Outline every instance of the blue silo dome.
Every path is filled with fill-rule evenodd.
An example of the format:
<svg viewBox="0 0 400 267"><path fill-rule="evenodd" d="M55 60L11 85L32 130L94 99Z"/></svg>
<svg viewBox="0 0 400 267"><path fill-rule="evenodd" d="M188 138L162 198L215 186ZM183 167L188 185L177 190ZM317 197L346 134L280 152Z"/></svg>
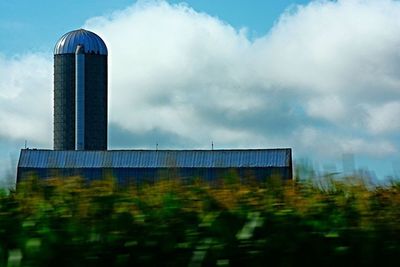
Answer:
<svg viewBox="0 0 400 267"><path fill-rule="evenodd" d="M107 55L108 53L107 48L103 40L96 34L90 31L82 29L78 29L80 30L75 30L67 33L62 36L58 41L55 46L54 51L54 55L60 54L64 54L75 53L76 49L79 44L84 46L85 53L91 53L103 55Z"/></svg>

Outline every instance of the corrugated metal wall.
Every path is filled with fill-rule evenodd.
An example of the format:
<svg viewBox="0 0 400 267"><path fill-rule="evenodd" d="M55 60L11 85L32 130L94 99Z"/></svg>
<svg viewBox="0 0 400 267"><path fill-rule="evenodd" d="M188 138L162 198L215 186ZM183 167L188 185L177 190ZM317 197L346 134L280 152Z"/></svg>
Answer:
<svg viewBox="0 0 400 267"><path fill-rule="evenodd" d="M41 178L58 177L81 176L88 180L99 179L112 176L121 184L145 181L151 182L160 178L172 178L191 179L195 177L200 177L206 180L211 181L228 176L236 176L242 179L266 180L274 174L284 179L292 179L292 162L290 149L270 149L268 150L189 150L163 150L159 151L145 150L109 151L63 151L41 150L22 150L18 167L17 182L27 176L36 175Z"/></svg>
<svg viewBox="0 0 400 267"><path fill-rule="evenodd" d="M291 149L261 149L259 150L158 150L160 151L150 150L102 151L64 151L42 150L22 150L19 163L19 167L39 168L127 168L131 167L146 168L151 168L176 167L181 168L185 167L190 168L219 168L242 167L288 167L291 163Z"/></svg>

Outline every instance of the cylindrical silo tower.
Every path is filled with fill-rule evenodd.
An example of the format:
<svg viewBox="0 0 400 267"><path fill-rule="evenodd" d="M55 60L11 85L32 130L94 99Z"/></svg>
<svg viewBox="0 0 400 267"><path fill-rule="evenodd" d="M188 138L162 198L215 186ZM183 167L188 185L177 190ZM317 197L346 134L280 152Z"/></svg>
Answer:
<svg viewBox="0 0 400 267"><path fill-rule="evenodd" d="M96 34L87 30L79 29L65 34L59 40L54 49L54 150L107 150L107 48L103 40Z"/></svg>

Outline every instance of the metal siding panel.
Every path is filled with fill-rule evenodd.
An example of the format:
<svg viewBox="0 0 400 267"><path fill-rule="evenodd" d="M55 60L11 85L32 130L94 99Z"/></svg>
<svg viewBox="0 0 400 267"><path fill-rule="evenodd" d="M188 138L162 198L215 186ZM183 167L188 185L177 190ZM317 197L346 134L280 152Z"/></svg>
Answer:
<svg viewBox="0 0 400 267"><path fill-rule="evenodd" d="M86 154L88 158L88 162L87 166L89 166L91 168L95 168L99 166L103 166L98 162L101 160L97 153L94 151L86 151Z"/></svg>
<svg viewBox="0 0 400 267"><path fill-rule="evenodd" d="M34 153L30 153L31 160L34 162L34 166L36 166L40 167L39 155L35 156L35 155Z"/></svg>
<svg viewBox="0 0 400 267"><path fill-rule="evenodd" d="M244 155L244 159L245 160L241 161L243 165L241 165L241 167L245 167L249 168L254 167L259 165L259 163L261 156L259 152L260 151L255 151L255 153L249 153L245 152Z"/></svg>
<svg viewBox="0 0 400 267"><path fill-rule="evenodd" d="M140 154L140 157L138 157L139 161L137 166L148 168L151 168L155 166L153 165L158 165L158 159L159 161L158 155L154 154L153 154L149 151L145 151L141 152L137 152L135 153L139 156Z"/></svg>
<svg viewBox="0 0 400 267"><path fill-rule="evenodd" d="M60 154L57 150L57 153L54 153L54 157L53 160L54 158L53 162L49 168L57 168L55 167L62 165L59 163L61 163L63 155L61 152Z"/></svg>
<svg viewBox="0 0 400 267"><path fill-rule="evenodd" d="M44 168L46 165L45 161L46 157L47 156L43 153L40 153L38 156L38 164L40 168Z"/></svg>
<svg viewBox="0 0 400 267"><path fill-rule="evenodd" d="M49 167L52 168L57 168L57 167L62 165L62 161L63 155L62 153L54 153L53 162L51 166Z"/></svg>
<svg viewBox="0 0 400 267"><path fill-rule="evenodd" d="M102 154L99 153L99 151L91 151L90 156L91 157L96 159L94 161L92 158L92 168L103 167L103 169L106 165L106 161L108 160L104 158Z"/></svg>
<svg viewBox="0 0 400 267"><path fill-rule="evenodd" d="M144 166L143 161L144 163L144 159L143 159L145 155L141 153L139 155L135 155L135 157L133 163L134 165L132 166ZM136 152L135 154L137 154Z"/></svg>
<svg viewBox="0 0 400 267"><path fill-rule="evenodd" d="M112 168L119 168L121 164L120 165L121 161L121 153L118 151L116 151L114 158L113 156Z"/></svg>
<svg viewBox="0 0 400 267"><path fill-rule="evenodd" d="M114 153L114 156L110 156L110 161L109 159L110 164L109 166L110 168L114 168L115 164L116 162L117 164L117 157L119 153ZM103 152L101 153L105 153L107 152Z"/></svg>
<svg viewBox="0 0 400 267"><path fill-rule="evenodd" d="M99 157L104 160L102 162L103 169L105 167L109 167L110 165L110 156L109 158L107 153L103 153L99 151L95 152L98 153Z"/></svg>
<svg viewBox="0 0 400 267"><path fill-rule="evenodd" d="M72 157L73 155L69 152L71 151L67 151L65 152L64 162L63 162L64 164L65 165L60 167L64 168L73 168L74 166Z"/></svg>
<svg viewBox="0 0 400 267"><path fill-rule="evenodd" d="M45 153L41 153L44 159L44 161L45 165L41 167L48 168L50 166L51 168L51 166L56 164L55 159L56 161L57 153L55 153L52 155L46 151Z"/></svg>
<svg viewBox="0 0 400 267"><path fill-rule="evenodd" d="M201 155L200 153L196 153L194 154L193 155L191 160L191 164L190 162L188 162L184 165L188 166L190 165L194 165L201 160Z"/></svg>
<svg viewBox="0 0 400 267"><path fill-rule="evenodd" d="M145 162L144 166L149 166L147 167L153 168L158 165L156 164L155 164L158 160L157 154L153 153L151 152L153 151L149 151L145 153L146 157L145 158Z"/></svg>
<svg viewBox="0 0 400 267"><path fill-rule="evenodd" d="M50 166L54 165L55 157L58 155L54 154L52 155L49 153L42 153L44 157L44 162L45 166L42 166L45 168L49 166Z"/></svg>
<svg viewBox="0 0 400 267"><path fill-rule="evenodd" d="M243 151L239 152L237 156L238 156L237 162L235 162L235 165L240 166L238 167L243 167L244 164L243 163L246 159L247 158L245 153L246 152Z"/></svg>
<svg viewBox="0 0 400 267"><path fill-rule="evenodd" d="M81 151L84 153L71 153L73 156L73 164L72 168L80 168L84 165L86 160L85 158L87 154L86 151Z"/></svg>
<svg viewBox="0 0 400 267"><path fill-rule="evenodd" d="M37 155L33 153L29 153L31 154L31 159L29 160L31 160L34 162L34 166L40 168L40 156L38 153Z"/></svg>
<svg viewBox="0 0 400 267"><path fill-rule="evenodd" d="M205 152L200 152L199 154L200 158L199 158L198 162L194 163L199 166L200 166L202 162L203 163L207 165L208 164L209 166L210 162L207 162L206 157L206 156Z"/></svg>
<svg viewBox="0 0 400 267"><path fill-rule="evenodd" d="M151 159L149 159L150 155L149 155L150 153L145 152L143 153L139 153L140 157L138 157L139 163L138 161L138 166L149 167L153 167L149 164L151 163Z"/></svg>
<svg viewBox="0 0 400 267"><path fill-rule="evenodd" d="M118 168L123 168L123 167L126 163L128 158L126 153L123 153L121 150L119 153L120 156L118 164Z"/></svg>
<svg viewBox="0 0 400 267"><path fill-rule="evenodd" d="M96 151L91 151L91 153L88 153L88 157L90 158L91 163L91 167L94 168L103 166L103 159L100 154Z"/></svg>
<svg viewBox="0 0 400 267"><path fill-rule="evenodd" d="M238 155L238 153L225 153L227 154L223 155L224 166L231 166L236 163L237 163L236 158Z"/></svg>
<svg viewBox="0 0 400 267"><path fill-rule="evenodd" d="M162 166L162 162L164 161L163 155L165 154L161 151L156 151L158 152L154 155L154 159L155 159L153 163L153 166L151 167Z"/></svg>
<svg viewBox="0 0 400 267"><path fill-rule="evenodd" d="M67 164L67 159L68 155L66 150L64 153L62 150L60 153L59 151L60 157L60 161L58 166L56 166L54 167L65 168Z"/></svg>
<svg viewBox="0 0 400 267"><path fill-rule="evenodd" d="M63 157L59 167L62 168L68 168L69 166L69 155L68 151L61 151L63 152L59 152L63 154Z"/></svg>
<svg viewBox="0 0 400 267"><path fill-rule="evenodd" d="M129 166L129 165L133 166L132 163L133 163L133 159L134 155L131 153L127 153L128 157L127 155L127 165L125 166Z"/></svg>
<svg viewBox="0 0 400 267"><path fill-rule="evenodd" d="M73 168L78 168L82 167L83 163L84 165L84 160L86 153L71 153L73 156ZM71 152L73 152L72 150ZM86 152L85 150L84 152Z"/></svg>
<svg viewBox="0 0 400 267"><path fill-rule="evenodd" d="M115 154L115 156L113 158L112 166L113 168L117 168L121 165L120 164L121 153L119 153L118 150Z"/></svg>
<svg viewBox="0 0 400 267"><path fill-rule="evenodd" d="M25 156L26 156L23 149L22 151L21 149L20 156L18 162L17 170L19 168L21 168L25 165Z"/></svg>
<svg viewBox="0 0 400 267"><path fill-rule="evenodd" d="M94 163L92 161L91 158L92 158L90 154L91 153L86 153L84 154L85 160L85 164L81 167L85 166L89 166Z"/></svg>
<svg viewBox="0 0 400 267"><path fill-rule="evenodd" d="M95 151L93 152L96 157L96 159L95 163L93 167L95 167L102 166L103 168L106 167L107 161L107 160L102 154L97 151Z"/></svg>
<svg viewBox="0 0 400 267"><path fill-rule="evenodd" d="M52 168L125 168L129 167L150 168L177 167L184 168L206 168L253 167L289 167L291 158L291 154L290 150L285 150L254 150L244 151L240 150L212 151L147 151L143 150L123 151L70 151L22 150L19 165L21 167Z"/></svg>
<svg viewBox="0 0 400 267"><path fill-rule="evenodd" d="M33 159L33 155L27 151L26 156L25 158L24 156L24 162L22 166L23 167L31 167L29 166L35 167L37 164L36 160Z"/></svg>
<svg viewBox="0 0 400 267"><path fill-rule="evenodd" d="M260 155L259 151L255 151L254 153L249 153L245 152L243 153L244 158L242 162L241 160L241 165L238 166L241 167L252 167L257 166L261 155Z"/></svg>
<svg viewBox="0 0 400 267"><path fill-rule="evenodd" d="M137 160L137 158L135 154L133 153L131 153L129 157L130 158L129 161L129 166L135 166L135 160Z"/></svg>
<svg viewBox="0 0 400 267"><path fill-rule="evenodd" d="M159 167L165 166L167 159L167 153L163 153L162 151L158 151L157 154L156 156L155 154L155 160L153 166L150 167L160 166Z"/></svg>
<svg viewBox="0 0 400 267"><path fill-rule="evenodd" d="M88 153L80 153L80 155L77 155L77 160L75 166L77 168L79 168L85 166L89 164L88 155ZM85 150L84 152L86 152Z"/></svg>
<svg viewBox="0 0 400 267"><path fill-rule="evenodd" d="M202 156L201 161L200 161L195 165L201 166L202 164L202 162L205 167L212 167L213 158L212 160L211 156L209 159L206 155L206 152L204 151L205 152L200 152L201 156Z"/></svg>
<svg viewBox="0 0 400 267"><path fill-rule="evenodd" d="M50 155L50 153L47 157L46 162L46 166L50 166L54 165L55 157L57 156L56 154Z"/></svg>
<svg viewBox="0 0 400 267"><path fill-rule="evenodd" d="M131 155L131 160L130 164L132 164L129 166L137 166L138 157L137 157L136 153L134 154L133 152Z"/></svg>
<svg viewBox="0 0 400 267"><path fill-rule="evenodd" d="M81 153L73 153L73 151L68 151L70 162L70 168L79 168L79 160L82 155Z"/></svg>
<svg viewBox="0 0 400 267"><path fill-rule="evenodd" d="M201 155L199 153L195 153L197 154L194 154L192 160L193 164L197 164L195 163L199 162L199 158L201 158ZM187 165L189 165L188 163Z"/></svg>
<svg viewBox="0 0 400 267"><path fill-rule="evenodd" d="M186 153L174 153L173 160L175 161L176 167L185 166L186 163L187 165L187 159L190 162L194 161L193 160L193 155L187 156L186 157Z"/></svg>
<svg viewBox="0 0 400 267"><path fill-rule="evenodd" d="M84 166L91 168L94 168L99 165L98 162L98 158L97 154L93 151L85 151L86 160L86 164Z"/></svg>
<svg viewBox="0 0 400 267"><path fill-rule="evenodd" d="M52 168L58 165L59 160L60 156L60 153L55 153L51 156L49 154L49 158L51 157L51 159L48 166L50 167L48 168Z"/></svg>
<svg viewBox="0 0 400 267"><path fill-rule="evenodd" d="M170 153L169 151L166 151L166 153L161 152L160 155L163 155L163 157L160 157L160 161L158 163L157 161L157 166L164 167L168 165L170 160L169 161Z"/></svg>
<svg viewBox="0 0 400 267"><path fill-rule="evenodd" d="M129 161L129 153L123 152L121 152L121 161L119 167L121 168L127 165Z"/></svg>
<svg viewBox="0 0 400 267"><path fill-rule="evenodd" d="M41 164L40 164L43 168L47 166L48 166L49 159L51 159L51 155L50 155L47 153L43 153L40 160L41 162Z"/></svg>
<svg viewBox="0 0 400 267"><path fill-rule="evenodd" d="M257 151L258 153L256 154L255 163L256 163L255 166L259 166L263 164L265 160L264 159L263 153L261 151ZM274 158L274 152L273 150L271 154L272 161L274 161L273 156ZM255 165L251 166L254 167L254 166Z"/></svg>
<svg viewBox="0 0 400 267"><path fill-rule="evenodd" d="M107 166L108 168L112 168L114 165L114 159L117 154L118 153L111 154L103 152L101 152L105 154L105 158L106 156L108 160L108 164Z"/></svg>
<svg viewBox="0 0 400 267"><path fill-rule="evenodd" d="M124 155L124 159L120 167L128 166L130 161L131 161L131 159L132 155L130 153L124 152L123 155Z"/></svg>
<svg viewBox="0 0 400 267"><path fill-rule="evenodd" d="M31 165L35 166L36 164L36 163L32 158L31 153L28 152L30 151L21 151L21 155L22 153L24 154L25 155L20 157L24 157L20 160L19 164L20 162L21 167L29 167L29 165ZM22 152L27 152L25 153Z"/></svg>

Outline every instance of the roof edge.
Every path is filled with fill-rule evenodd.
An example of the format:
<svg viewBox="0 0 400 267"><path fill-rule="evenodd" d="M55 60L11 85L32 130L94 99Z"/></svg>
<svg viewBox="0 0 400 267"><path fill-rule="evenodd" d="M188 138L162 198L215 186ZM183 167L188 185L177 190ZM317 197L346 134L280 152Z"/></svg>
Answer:
<svg viewBox="0 0 400 267"><path fill-rule="evenodd" d="M198 151L204 152L207 151L258 151L279 150L292 150L292 148L253 148L245 149L247 148L239 149L127 149L105 150L60 150L44 149L28 148L24 148L20 150L23 151L44 151L65 152L76 152L80 153L87 152L124 152L139 151L160 152L176 151L177 152Z"/></svg>

